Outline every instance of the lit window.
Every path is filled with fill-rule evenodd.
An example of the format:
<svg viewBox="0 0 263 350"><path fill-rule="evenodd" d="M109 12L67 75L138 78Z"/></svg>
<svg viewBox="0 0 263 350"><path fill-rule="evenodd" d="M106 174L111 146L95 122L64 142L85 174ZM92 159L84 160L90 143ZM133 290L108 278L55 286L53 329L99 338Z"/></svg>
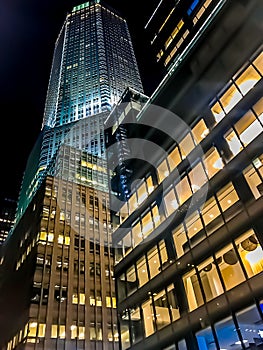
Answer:
<svg viewBox="0 0 263 350"><path fill-rule="evenodd" d="M158 166L157 171L158 171L159 183L160 183L169 175L169 171L167 163L167 161L165 160Z"/></svg>
<svg viewBox="0 0 263 350"><path fill-rule="evenodd" d="M258 120L256 118L252 111L248 111L234 126L244 146L246 146L257 136L262 132L262 127Z"/></svg>
<svg viewBox="0 0 263 350"><path fill-rule="evenodd" d="M216 173L224 167L223 161L222 160L216 148L213 147L205 154L203 162L209 179L213 177Z"/></svg>
<svg viewBox="0 0 263 350"><path fill-rule="evenodd" d="M263 51L253 62L253 63L262 75L263 75Z"/></svg>
<svg viewBox="0 0 263 350"><path fill-rule="evenodd" d="M172 189L169 193L165 195L164 199L166 211L168 216L173 213L175 212L175 211L178 207L179 206L176 198L174 190Z"/></svg>
<svg viewBox="0 0 263 350"><path fill-rule="evenodd" d="M238 154L243 148L243 147L236 134L233 130L234 129L230 129L229 132L224 135L224 136L233 155L234 156Z"/></svg>
<svg viewBox="0 0 263 350"><path fill-rule="evenodd" d="M236 81L236 83L240 90L243 95L247 94L260 79L261 78L257 71L256 71L254 67L250 66L241 74L241 75Z"/></svg>
<svg viewBox="0 0 263 350"><path fill-rule="evenodd" d="M203 119L202 119L193 127L192 131L196 144L200 143L209 133L209 130L206 125Z"/></svg>
<svg viewBox="0 0 263 350"><path fill-rule="evenodd" d="M171 170L173 170L181 161L181 159L178 147L175 147L172 151L168 156L168 162Z"/></svg>

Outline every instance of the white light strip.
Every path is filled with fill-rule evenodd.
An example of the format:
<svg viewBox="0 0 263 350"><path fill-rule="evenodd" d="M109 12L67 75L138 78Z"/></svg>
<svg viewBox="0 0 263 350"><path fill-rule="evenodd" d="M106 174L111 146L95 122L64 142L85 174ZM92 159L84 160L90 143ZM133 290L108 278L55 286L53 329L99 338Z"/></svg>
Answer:
<svg viewBox="0 0 263 350"><path fill-rule="evenodd" d="M157 11L160 6L164 0L161 0L158 5L154 11L152 15L145 26L144 29L146 29L149 24Z"/></svg>

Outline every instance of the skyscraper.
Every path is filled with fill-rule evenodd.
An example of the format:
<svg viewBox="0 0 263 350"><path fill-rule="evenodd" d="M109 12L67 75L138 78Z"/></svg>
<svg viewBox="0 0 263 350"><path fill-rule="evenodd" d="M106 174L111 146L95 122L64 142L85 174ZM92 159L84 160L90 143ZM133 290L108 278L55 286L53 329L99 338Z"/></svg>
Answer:
<svg viewBox="0 0 263 350"><path fill-rule="evenodd" d="M144 105L140 105L140 94L131 94L128 111L112 111L113 123L109 123L109 164L118 164L111 180L112 185L118 184L124 175L126 186L116 186L116 191L111 193L111 208L115 210L113 214L113 242L115 249L115 273L119 330L122 350L178 350L263 349L263 223L262 219L263 209L263 92L263 6L262 1L225 0L205 1L160 1L153 18L161 24L156 29L171 31L165 55L181 41L181 45L174 54L167 74L152 96ZM187 28L190 32L183 43L184 32ZM171 21L165 21L172 9ZM124 141L119 143L119 136L122 132ZM112 153L113 145L117 151Z"/></svg>
<svg viewBox="0 0 263 350"><path fill-rule="evenodd" d="M46 99L44 115L42 126L42 139L39 143L32 161L37 166L32 174L32 163L30 163L24 177L25 186L22 185L18 210L18 216L22 213L34 192L49 169L50 162L53 160L61 142L69 130L79 120L102 113L105 115L97 121L94 116L89 122L89 127L84 133L88 133L89 146L88 151L93 154L100 156L104 153L104 144L103 121L110 110L116 104L125 88L129 86L142 92L142 85L126 20L102 1L91 1L75 7L68 14L56 41L48 89Z"/></svg>
<svg viewBox="0 0 263 350"><path fill-rule="evenodd" d="M9 231L10 231L14 224L15 215L16 207L17 204L15 200L7 198L3 198L1 205L0 220L0 245L3 243L8 235Z"/></svg>
<svg viewBox="0 0 263 350"><path fill-rule="evenodd" d="M142 86L126 21L114 10L101 1L95 0L74 7L67 16L56 42L45 107L42 129L35 145L29 157L21 188L15 225L3 247L0 259L0 347L9 350L16 348L27 349L90 349L113 350L118 348L115 285L113 274L113 253L111 245L111 222L108 206L108 189L107 166L105 153L104 122L126 87L131 86L142 92Z"/></svg>

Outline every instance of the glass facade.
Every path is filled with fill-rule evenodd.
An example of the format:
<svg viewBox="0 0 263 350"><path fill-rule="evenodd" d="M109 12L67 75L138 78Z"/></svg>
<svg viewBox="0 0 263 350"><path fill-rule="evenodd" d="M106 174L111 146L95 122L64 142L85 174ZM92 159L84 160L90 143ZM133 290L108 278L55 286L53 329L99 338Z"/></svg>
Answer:
<svg viewBox="0 0 263 350"><path fill-rule="evenodd" d="M164 106L181 116L189 127L181 131L176 141L168 142L153 130L143 135L146 140L154 140L163 147L155 167L134 165L132 182L138 179L125 203L114 212L113 240L115 251L115 270L119 333L121 338L121 349L174 350L183 349L194 350L257 349L263 347L262 326L263 319L262 308L263 245L262 218L262 161L262 50L262 40L249 47L241 40L233 41L232 37L225 38L219 28L228 17L233 19L231 9L227 7L213 29L200 44L188 52L188 57L178 63L178 68L168 74L152 98L151 103ZM216 7L220 14L222 1L193 1L187 8L187 15L196 18L194 26L198 26L200 21ZM168 11L168 3L161 2L152 20L160 23L165 18L154 41L158 41L176 11L172 10L168 17L164 17L164 7ZM185 25L185 16L182 20L174 21L175 28L165 43L167 52ZM237 42L243 50L238 64L234 65L230 58L237 50ZM215 37L225 43L220 54L212 50ZM147 108L142 108L139 121L147 121ZM156 158L149 153L146 160L152 164ZM159 118L169 125L169 119L160 114ZM126 132L131 137L136 134L131 128ZM253 18L255 22L257 10L255 6ZM177 16L183 13L177 6ZM242 33L242 24L236 32ZM252 28L248 35L252 38ZM110 198L114 204L114 195ZM247 22L251 13L247 14Z"/></svg>

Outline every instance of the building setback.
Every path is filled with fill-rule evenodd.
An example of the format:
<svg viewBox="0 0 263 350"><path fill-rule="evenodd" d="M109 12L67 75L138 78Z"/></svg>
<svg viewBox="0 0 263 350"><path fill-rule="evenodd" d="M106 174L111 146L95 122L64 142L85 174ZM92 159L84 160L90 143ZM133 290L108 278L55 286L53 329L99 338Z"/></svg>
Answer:
<svg viewBox="0 0 263 350"><path fill-rule="evenodd" d="M262 1L184 1L189 6L183 9L180 1L175 2L172 16L184 19L181 27L173 27L170 46L184 40L184 31L195 18L193 32L189 31L183 51L173 55L167 74L150 99L140 106L140 93L128 94L129 108L120 112L117 108L106 122L108 137L108 161L115 164L117 171L112 174L111 183L113 187L111 198L113 229L113 245L115 249L115 268L118 320L121 350L171 350L258 349L263 347L263 234L262 230L263 198L263 150L262 146L263 118L263 40L263 12ZM162 1L148 26L153 25L154 18L167 31L178 22L165 20L171 10L171 2ZM112 152L113 146L120 152Z"/></svg>
<svg viewBox="0 0 263 350"><path fill-rule="evenodd" d="M62 349L115 350L119 348L116 309L115 284L113 274L113 254L111 240L112 225L109 213L108 196L108 175L105 151L104 122L126 87L131 86L142 92L142 86L126 21L114 10L100 0L87 2L75 7L67 16L56 43L46 100L42 129L28 160L21 187L15 224L1 250L0 263L0 348L9 350L14 349L41 349L45 350Z"/></svg>

